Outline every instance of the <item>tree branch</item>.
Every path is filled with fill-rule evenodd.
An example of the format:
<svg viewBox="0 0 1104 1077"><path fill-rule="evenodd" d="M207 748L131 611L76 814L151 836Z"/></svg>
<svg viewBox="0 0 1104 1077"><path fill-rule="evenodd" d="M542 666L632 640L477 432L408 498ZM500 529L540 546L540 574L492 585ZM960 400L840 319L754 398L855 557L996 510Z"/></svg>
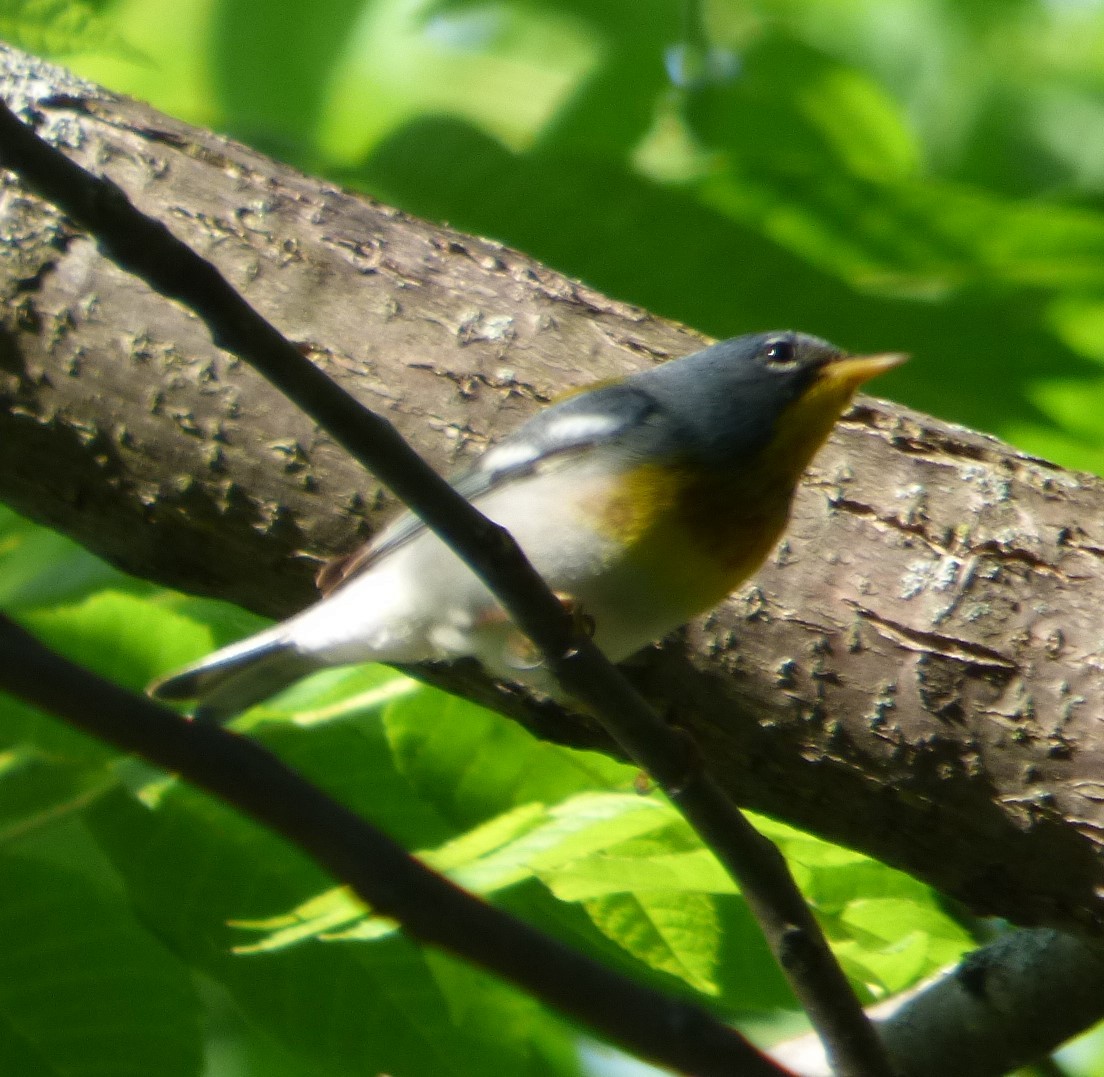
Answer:
<svg viewBox="0 0 1104 1077"><path fill-rule="evenodd" d="M486 519L413 451L390 423L368 410L304 356L242 298L213 265L175 238L162 223L138 213L120 188L80 168L25 125L0 100L0 162L97 238L108 257L168 298L179 300L202 318L216 343L245 359L397 495L472 568L534 644L561 686L593 715L611 738L665 790L738 884L782 970L825 1045L834 1069L843 1077L893 1077L884 1050L777 849L752 827L704 768L682 734L664 723L564 610L506 530Z"/></svg>
<svg viewBox="0 0 1104 1077"><path fill-rule="evenodd" d="M1011 932L966 957L956 968L921 988L870 1010L892 1059L906 1077L999 1077L1042 1058L1072 1036L1104 1017L1104 955L1069 936L1046 929ZM808 1035L772 1049L771 1056L806 1077L831 1077L831 1072L817 1038Z"/></svg>
<svg viewBox="0 0 1104 1077"><path fill-rule="evenodd" d="M671 710L701 745L710 771L739 801L900 866L984 913L1096 932L1104 918L1100 714L1104 696L1097 613L1104 603L1104 485L915 413L864 399L818 459L798 500L788 538L756 580L683 636L634 665L637 685ZM4 177L0 253L0 495L20 511L58 527L125 568L187 590L218 595L273 616L307 604L317 561L362 539L391 508L387 498L261 379L214 347L200 324L97 256L89 240ZM686 330L598 295L500 246L438 228L320 185L238 146L80 84L54 85L55 103L33 97L48 132L82 160L97 161L148 210L217 262L260 311L275 313L322 367L391 419L440 468L454 467L560 390L694 349L701 339ZM530 705L459 667L435 675L548 733L590 745L608 744L589 720ZM9 98L57 76L5 53Z"/></svg>

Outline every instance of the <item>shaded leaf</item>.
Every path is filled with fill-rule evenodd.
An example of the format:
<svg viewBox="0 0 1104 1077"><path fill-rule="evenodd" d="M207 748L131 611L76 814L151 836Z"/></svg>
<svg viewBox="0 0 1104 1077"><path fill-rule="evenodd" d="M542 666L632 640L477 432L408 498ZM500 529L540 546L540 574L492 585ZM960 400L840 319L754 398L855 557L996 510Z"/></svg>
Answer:
<svg viewBox="0 0 1104 1077"><path fill-rule="evenodd" d="M201 1070L201 1043L197 1004L189 972L133 919L117 900L110 900L79 875L24 858L8 856L0 860L0 935L5 941L0 950L0 1058L16 1059L33 1068L10 1071L76 1077L106 1074L141 1077L151 1074L190 1077Z"/></svg>
<svg viewBox="0 0 1104 1077"><path fill-rule="evenodd" d="M421 794L457 825L465 828L494 817L508 808L535 802L553 804L578 792L596 788L630 788L637 770L593 752L575 751L538 740L515 723L443 692L427 690L394 702L385 711L384 722L396 765Z"/></svg>

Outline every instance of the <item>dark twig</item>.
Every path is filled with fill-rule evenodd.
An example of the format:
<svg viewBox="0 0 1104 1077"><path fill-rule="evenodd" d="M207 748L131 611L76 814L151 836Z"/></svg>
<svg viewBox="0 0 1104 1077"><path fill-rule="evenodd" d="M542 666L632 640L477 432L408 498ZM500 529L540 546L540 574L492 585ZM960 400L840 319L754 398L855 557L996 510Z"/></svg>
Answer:
<svg viewBox="0 0 1104 1077"><path fill-rule="evenodd" d="M0 101L0 164L17 172L32 190L55 204L97 238L108 257L164 295L185 304L204 320L217 344L248 361L381 480L472 567L539 650L563 687L590 710L631 758L647 771L676 803L739 884L795 992L826 1045L827 1054L841 1077L893 1077L887 1056L777 850L751 827L703 768L678 731L667 726L572 621L506 531L486 519L418 457L387 420L370 412L317 368L241 297L213 266L172 235L164 225L141 214L114 183L92 176L36 135Z"/></svg>
<svg viewBox="0 0 1104 1077"><path fill-rule="evenodd" d="M441 947L500 976L629 1051L692 1075L782 1077L790 1072L766 1058L736 1032L699 1007L666 997L614 972L463 891L413 858L391 839L317 789L259 744L218 727L192 722L85 671L49 650L0 614L0 688L129 753L134 753L214 794L296 845L379 912L400 922L408 935Z"/></svg>

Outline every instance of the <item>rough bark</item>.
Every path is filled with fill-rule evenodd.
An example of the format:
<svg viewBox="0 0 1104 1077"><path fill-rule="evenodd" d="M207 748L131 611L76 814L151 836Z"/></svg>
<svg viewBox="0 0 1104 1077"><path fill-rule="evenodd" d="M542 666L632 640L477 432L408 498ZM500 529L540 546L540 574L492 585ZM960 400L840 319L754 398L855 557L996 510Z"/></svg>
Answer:
<svg viewBox="0 0 1104 1077"><path fill-rule="evenodd" d="M1104 605L1104 483L1020 454L991 439L895 406L863 399L816 462L799 498L789 535L755 581L706 618L632 664L640 683L697 737L710 767L739 800L897 864L984 912L1095 934L1104 922L1104 790L1098 710L1104 690L1104 652L1096 611ZM0 192L0 497L133 572L279 617L310 601L317 564L369 534L393 507L390 499L250 369L214 348L196 319L111 266L87 239L4 174ZM213 261L324 368L393 421L438 467L453 469L559 391L693 350L702 337L572 282L500 245L427 224L311 180L255 153L5 51L0 53L0 91L82 162L105 173ZM571 742L598 743L591 724L503 693L466 668L432 674Z"/></svg>
<svg viewBox="0 0 1104 1077"><path fill-rule="evenodd" d="M1104 991L1104 961L1099 954L1068 936L1045 929L1027 929L1004 935L930 983L869 1010L901 1077L998 1077L1043 1058L1049 1051L1099 1019ZM803 1077L833 1077L817 1037L808 1035L771 1049L771 1056Z"/></svg>

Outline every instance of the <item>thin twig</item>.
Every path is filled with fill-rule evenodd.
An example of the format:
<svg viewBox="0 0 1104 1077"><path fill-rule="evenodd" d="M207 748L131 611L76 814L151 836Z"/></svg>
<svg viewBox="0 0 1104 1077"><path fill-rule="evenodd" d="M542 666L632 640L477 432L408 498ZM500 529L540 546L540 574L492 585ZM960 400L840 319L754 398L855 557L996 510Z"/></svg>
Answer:
<svg viewBox="0 0 1104 1077"><path fill-rule="evenodd" d="M666 725L574 623L505 530L490 522L431 469L406 443L390 423L367 409L308 360L245 300L213 266L172 235L164 225L141 214L115 184L88 173L36 135L0 101L0 163L18 173L29 188L55 204L96 238L107 256L164 295L188 306L205 321L216 344L243 357L380 479L474 570L538 649L563 687L590 710L627 754L665 790L738 883L792 987L824 1042L834 1068L843 1077L892 1077L893 1072L883 1048L776 848L751 827L704 769L684 735Z"/></svg>
<svg viewBox="0 0 1104 1077"><path fill-rule="evenodd" d="M0 614L0 689L62 718L79 729L184 777L295 844L378 912L399 921L408 935L441 947L496 974L633 1053L702 1077L783 1077L790 1072L766 1058L736 1032L699 1007L667 997L614 972L462 890L412 857L391 839L319 790L256 742L215 726L191 722L159 705L132 694L54 654L7 618Z"/></svg>

